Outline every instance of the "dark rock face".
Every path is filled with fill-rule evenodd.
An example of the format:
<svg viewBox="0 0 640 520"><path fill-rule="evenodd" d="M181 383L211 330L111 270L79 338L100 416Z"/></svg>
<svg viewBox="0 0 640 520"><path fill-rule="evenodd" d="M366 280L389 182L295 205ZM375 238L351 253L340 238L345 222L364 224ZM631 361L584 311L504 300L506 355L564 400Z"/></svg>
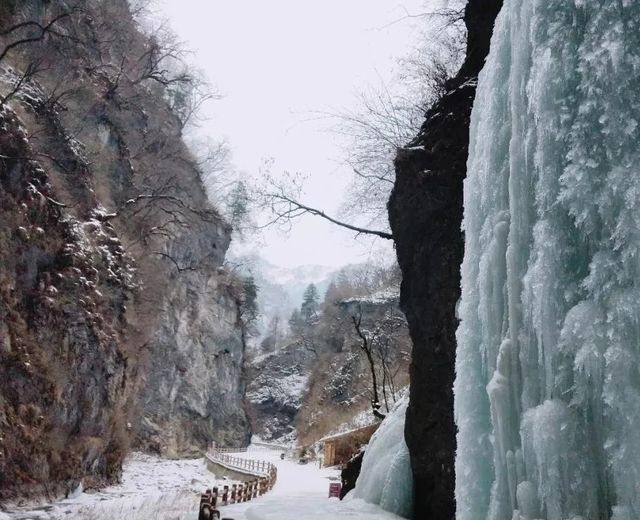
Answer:
<svg viewBox="0 0 640 520"><path fill-rule="evenodd" d="M453 389L457 323L455 308L460 295L460 267L463 255L463 237L461 229L463 210L463 187L468 149L469 122L477 78L488 52L493 23L502 4L502 0L470 0L465 10L465 21L468 31L467 57L457 76L449 81L446 94L429 110L419 135L408 147L399 151L396 160L396 181L389 203L389 215L403 278L401 289L401 306L407 317L413 344L410 398L405 429L414 479L414 518L452 520L455 515L454 486L455 425L453 415Z"/></svg>
<svg viewBox="0 0 640 520"><path fill-rule="evenodd" d="M341 481L342 485L340 495L341 501L348 492L355 488L356 482L361 470L361 468L365 452L363 451L355 456L344 465L341 471Z"/></svg>
<svg viewBox="0 0 640 520"><path fill-rule="evenodd" d="M0 156L0 206L3 212L0 233L0 499L9 499L20 495L43 494L58 495L66 493L82 479L86 486L102 485L119 477L122 459L128 450L131 403L135 386L132 357L136 355L124 337L126 328L125 305L131 296L132 266L113 227L88 213L82 221L69 214L58 201L49 177L34 153L16 115L9 108L0 111Z"/></svg>

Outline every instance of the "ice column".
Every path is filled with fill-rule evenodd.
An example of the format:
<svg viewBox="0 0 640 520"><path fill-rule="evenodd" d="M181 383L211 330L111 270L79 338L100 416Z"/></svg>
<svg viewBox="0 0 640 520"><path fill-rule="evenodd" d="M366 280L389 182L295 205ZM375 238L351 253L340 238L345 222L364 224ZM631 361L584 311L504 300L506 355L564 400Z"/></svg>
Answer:
<svg viewBox="0 0 640 520"><path fill-rule="evenodd" d="M368 502L380 505L383 509L407 518L410 516L412 505L412 479L408 449L404 437L404 427L406 411L408 403L408 395L399 401L374 434L365 452L360 475L356 483L356 487L348 496L355 498L360 498Z"/></svg>
<svg viewBox="0 0 640 520"><path fill-rule="evenodd" d="M506 0L496 23L489 57L480 78L472 116L464 217L465 240L455 390L455 413L459 430L456 463L457 520L627 520L640 518L640 128L640 2L629 0Z"/></svg>

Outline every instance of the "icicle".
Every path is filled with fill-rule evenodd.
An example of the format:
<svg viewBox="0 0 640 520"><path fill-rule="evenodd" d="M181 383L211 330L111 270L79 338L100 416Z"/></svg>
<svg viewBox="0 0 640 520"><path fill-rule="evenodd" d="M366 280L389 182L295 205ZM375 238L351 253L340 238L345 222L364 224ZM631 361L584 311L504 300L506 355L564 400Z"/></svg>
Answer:
<svg viewBox="0 0 640 520"><path fill-rule="evenodd" d="M364 455L360 475L357 480L355 489L346 496L353 498L360 498L368 502L376 504L386 510L406 518L410 516L412 505L412 479L408 449L404 437L404 425L408 399L408 395L400 399L372 437Z"/></svg>
<svg viewBox="0 0 640 520"><path fill-rule="evenodd" d="M640 361L640 127L640 3L627 0L581 0L559 2L546 0L506 0L495 26L489 58L480 77L471 123L468 176L465 182L465 238L455 390L455 415L459 430L456 464L457 520L571 520L609 518L616 520L640 519Z"/></svg>

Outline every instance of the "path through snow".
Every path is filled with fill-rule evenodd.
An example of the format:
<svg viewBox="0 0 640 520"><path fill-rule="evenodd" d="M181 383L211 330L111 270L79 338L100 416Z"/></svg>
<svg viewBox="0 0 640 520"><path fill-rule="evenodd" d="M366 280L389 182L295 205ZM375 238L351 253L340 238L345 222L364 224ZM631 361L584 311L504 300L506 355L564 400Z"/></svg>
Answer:
<svg viewBox="0 0 640 520"><path fill-rule="evenodd" d="M330 482L339 480L339 471L331 468L320 469L314 464L301 465L289 460L280 461L278 452L262 451L234 455L270 461L278 466L278 477L276 485L273 490L264 496L246 503L220 507L221 516L241 520L339 520L343 519L354 520L401 520L401 518L385 511L376 506L358 499L350 500L349 497L342 501L327 498ZM196 520L198 515L189 516L184 520Z"/></svg>
<svg viewBox="0 0 640 520"><path fill-rule="evenodd" d="M203 459L191 460L165 460L135 452L125 463L122 483L94 493L80 493L76 497L50 504L23 508L8 514L0 513L1 520L196 520L200 493L206 488L223 484L222 480L218 480L207 470ZM278 466L278 480L273 490L263 496L246 503L220 507L221 516L241 520L401 520L399 517L358 499L341 501L328 498L329 482L339 480L339 471L334 469L320 469L314 464L301 465L291 460L280 461L279 452L269 451L255 451L234 455L270 461Z"/></svg>

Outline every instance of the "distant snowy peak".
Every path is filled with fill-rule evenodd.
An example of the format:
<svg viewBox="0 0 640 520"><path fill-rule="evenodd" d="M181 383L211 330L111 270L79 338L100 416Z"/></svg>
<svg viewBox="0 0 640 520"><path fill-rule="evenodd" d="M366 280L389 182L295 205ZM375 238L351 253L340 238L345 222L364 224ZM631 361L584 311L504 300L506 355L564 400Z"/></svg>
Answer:
<svg viewBox="0 0 640 520"><path fill-rule="evenodd" d="M277 266L265 262L263 269L263 273L267 277L274 283L282 285L287 285L293 283L320 283L333 277L339 270L339 268L319 265L306 265L290 268Z"/></svg>
<svg viewBox="0 0 640 520"><path fill-rule="evenodd" d="M234 257L233 262L239 265L242 271L250 273L256 278L261 279L268 280L270 284L281 285L319 283L327 282L334 278L342 269L350 269L351 265L338 267L314 264L291 267L287 267L275 265L269 262L262 257L256 254Z"/></svg>

